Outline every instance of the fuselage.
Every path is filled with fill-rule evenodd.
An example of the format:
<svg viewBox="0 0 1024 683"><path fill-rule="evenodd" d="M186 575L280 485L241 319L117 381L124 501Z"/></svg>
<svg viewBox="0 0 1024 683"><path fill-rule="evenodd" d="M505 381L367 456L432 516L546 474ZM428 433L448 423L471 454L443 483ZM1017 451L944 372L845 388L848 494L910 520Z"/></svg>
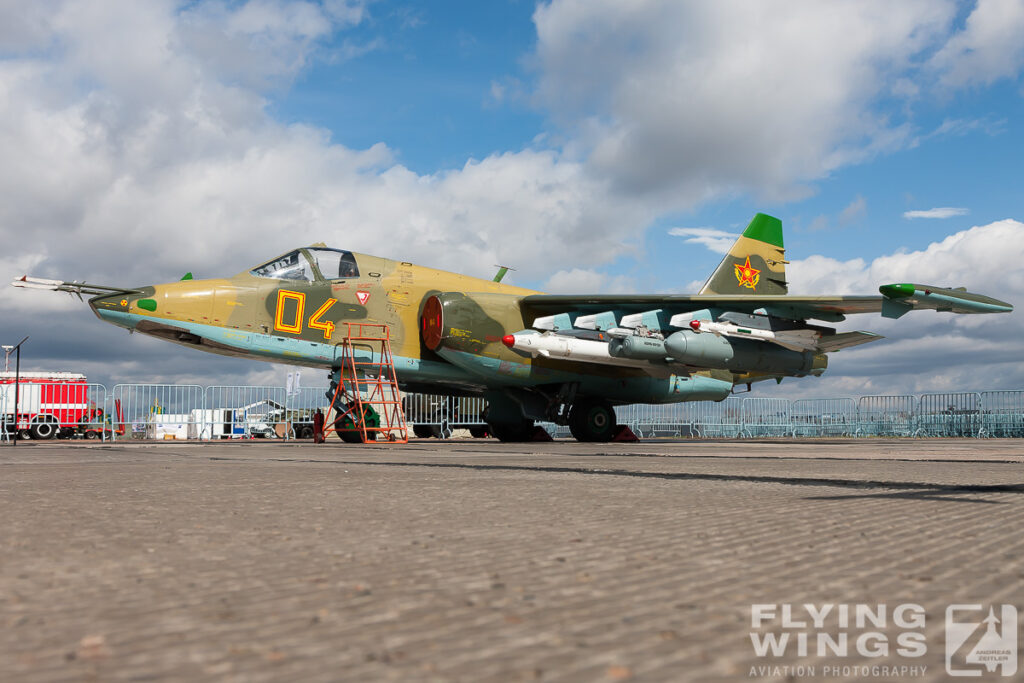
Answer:
<svg viewBox="0 0 1024 683"><path fill-rule="evenodd" d="M505 388L548 386L577 383L582 393L602 396L614 402L669 402L724 398L732 389L731 377L698 374L653 376L638 369L599 366L523 357L500 343L503 336L528 328L532 321L523 320L519 299L538 292L497 282L368 255L317 247L296 250L227 279L186 280L137 288L138 293L94 297L89 303L99 318L116 325L209 352L329 370L340 361L340 343L349 334L348 323L370 322L388 325L396 373L402 386L419 391L479 393ZM432 351L423 341L425 327L424 306L434 295L462 295L464 325L447 328L452 342Z"/></svg>

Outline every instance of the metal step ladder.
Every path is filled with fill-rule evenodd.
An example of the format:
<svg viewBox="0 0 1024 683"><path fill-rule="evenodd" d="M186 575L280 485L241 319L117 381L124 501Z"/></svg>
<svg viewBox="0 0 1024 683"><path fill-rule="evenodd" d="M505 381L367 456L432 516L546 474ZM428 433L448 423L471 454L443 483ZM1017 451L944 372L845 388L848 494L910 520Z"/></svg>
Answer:
<svg viewBox="0 0 1024 683"><path fill-rule="evenodd" d="M389 325L377 323L346 322L347 330L339 345L339 362L332 374L332 389L337 383L327 412L325 434L336 431L342 439L349 442L374 443L380 435L389 443L408 443L408 430L393 361Z"/></svg>

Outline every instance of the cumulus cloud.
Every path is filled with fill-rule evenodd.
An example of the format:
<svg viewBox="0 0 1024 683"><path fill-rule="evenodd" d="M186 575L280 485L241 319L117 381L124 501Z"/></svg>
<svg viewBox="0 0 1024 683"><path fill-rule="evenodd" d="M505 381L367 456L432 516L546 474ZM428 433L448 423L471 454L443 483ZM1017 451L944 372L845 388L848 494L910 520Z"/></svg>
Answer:
<svg viewBox="0 0 1024 683"><path fill-rule="evenodd" d="M1024 31L1024 4L1018 0L979 0L967 18L963 29L951 37L948 42L931 58L930 65L941 73L941 82L948 87L959 87L969 85L986 85L1003 78L1016 78L1024 62L1024 42L1020 39Z"/></svg>
<svg viewBox="0 0 1024 683"><path fill-rule="evenodd" d="M911 210L903 213L903 217L909 219L925 218L938 219L944 219L959 216L967 215L970 211L966 208L958 207L937 207L926 210Z"/></svg>
<svg viewBox="0 0 1024 683"><path fill-rule="evenodd" d="M582 163L565 160L557 151L545 149L500 153L431 174L417 174L396 163L385 143L359 151L332 143L328 132L302 125L283 125L268 117L260 88L301 68L320 37L362 17L361 5L253 1L245 4L201 3L176 13L173 3L57 3L46 27L64 50L45 60L28 55L0 61L0 145L10 161L0 171L0 230L6 243L31 228L39 275L132 283L171 279L190 269L199 276L233 273L297 244L323 240L355 250L396 256L436 266L487 275L496 261L517 265L521 278L535 278L553 271L568 250L583 263L601 263L628 249L624 242L639 232L654 213L640 203L612 199L606 181L592 175ZM543 242L550 248L539 254L534 245Z"/></svg>
<svg viewBox="0 0 1024 683"><path fill-rule="evenodd" d="M338 145L322 128L277 122L269 113L268 96L281 92L318 57L347 59L383 44L337 41L340 32L368 20L372 4L356 1L131 2L126 0L54 0L35 3L0 2L0 240L2 281L21 274L131 285L175 279L188 270L201 277L235 273L299 244L316 241L489 277L496 262L517 267L511 278L537 282L552 272L546 287L563 291L626 291L632 281L600 273L600 266L630 252L654 218L708 199L749 192L765 197L792 197L835 168L906 144L907 122L891 121L873 104L899 80L914 75L913 57L946 41L956 7L951 2L767 3L645 1L627 6L608 0L561 0L537 6L536 102L559 130L541 131L530 149L500 152L431 173L416 173L398 163L386 140L362 150ZM242 378L270 371L138 338L126 345L122 332L100 325L70 298L1 288L0 315L32 333L42 368L62 358L120 379L172 377L175 369ZM530 87L499 78L494 100L518 100ZM691 232L680 236L717 250L735 235ZM52 334L53 313L82 333L72 345ZM944 74L974 53L960 49L933 68ZM343 47L339 55L323 55L328 40ZM854 276L857 265L833 264Z"/></svg>
<svg viewBox="0 0 1024 683"><path fill-rule="evenodd" d="M702 244L713 252L720 254L726 254L739 236L739 234L708 227L682 228L671 228L667 234L686 238L684 242Z"/></svg>
<svg viewBox="0 0 1024 683"><path fill-rule="evenodd" d="M623 3L612 0L564 0L538 6L534 16L538 34L537 59L541 72L537 96L561 124L576 134L575 151L632 192L669 195L682 205L735 192L752 192L767 198L790 198L807 193L802 184L823 177L835 168L908 144L910 129L873 109L875 101L888 91L892 79L913 72L914 55L943 41L956 9L954 3L942 1L823 3L812 0L750 3L732 0L711 3L662 0Z"/></svg>
<svg viewBox="0 0 1024 683"><path fill-rule="evenodd" d="M568 270L560 270L552 275L547 281L544 288L546 292L568 294L594 293L617 294L635 292L637 287L631 278L623 276L611 276L605 273L590 269L573 268Z"/></svg>
<svg viewBox="0 0 1024 683"><path fill-rule="evenodd" d="M952 287L963 286L972 291L991 295L1015 305L1014 314L957 315L927 311L913 312L897 320L866 315L852 316L838 327L842 330L867 329L887 336L885 340L832 355L828 374L821 380L790 384L790 390L821 395L837 392L845 394L888 393L916 393L934 391L1024 388L1024 341L1024 320L1019 312L1024 303L1024 273L1018 265L1024 254L1024 224L1015 220L1004 220L955 233L918 251L893 253L867 261L862 259L840 260L818 255L792 261L787 267L791 295L876 294L880 284L910 282Z"/></svg>

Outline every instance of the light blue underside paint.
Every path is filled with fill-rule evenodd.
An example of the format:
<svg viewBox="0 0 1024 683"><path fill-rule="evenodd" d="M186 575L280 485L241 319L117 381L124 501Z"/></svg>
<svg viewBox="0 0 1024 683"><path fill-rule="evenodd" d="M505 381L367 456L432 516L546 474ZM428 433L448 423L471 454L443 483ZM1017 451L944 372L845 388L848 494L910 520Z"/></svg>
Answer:
<svg viewBox="0 0 1024 683"><path fill-rule="evenodd" d="M514 361L507 361L459 351L441 350L440 355L454 364L482 377L492 378L491 383L525 387L548 383L580 382L580 393L600 396L616 402L629 403L672 403L704 400L721 401L732 393L733 383L699 375L689 376L672 375L665 378L646 376L640 376L627 379L602 377L586 374L550 370Z"/></svg>
<svg viewBox="0 0 1024 683"><path fill-rule="evenodd" d="M229 347L233 350L230 355L266 361L270 360L287 364L329 369L334 361L339 348L334 345L190 322L157 318L115 311L99 310L97 314L107 322L133 330L140 321L150 321L181 329L214 343ZM393 360L399 382L445 382L461 384L480 384L479 379L459 368L446 363L405 357L396 355ZM379 354L366 353L361 356L357 351L357 360L375 362L380 360ZM217 351L206 347L205 351Z"/></svg>
<svg viewBox="0 0 1024 683"><path fill-rule="evenodd" d="M399 382L442 382L490 387L499 386L531 386L545 383L580 382L580 389L587 394L600 395L617 402L670 403L700 400L722 400L731 393L732 383L701 376L638 377L627 380L539 368L523 363L462 352L442 350L440 355L453 364L396 356L392 357ZM181 329L211 342L230 348L232 355L312 367L331 368L338 347L333 345L196 323L162 319L115 311L99 310L98 315L108 322L132 330L141 321L156 322ZM379 362L379 355L366 352L364 357L357 354L357 360Z"/></svg>

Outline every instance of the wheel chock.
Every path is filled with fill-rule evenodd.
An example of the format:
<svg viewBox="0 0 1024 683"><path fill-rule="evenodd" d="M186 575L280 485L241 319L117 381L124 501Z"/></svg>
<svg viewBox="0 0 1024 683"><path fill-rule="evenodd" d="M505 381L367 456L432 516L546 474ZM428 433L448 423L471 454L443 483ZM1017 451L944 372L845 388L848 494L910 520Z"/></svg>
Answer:
<svg viewBox="0 0 1024 683"><path fill-rule="evenodd" d="M637 442L640 440L628 425L620 424L615 427L611 441L614 442Z"/></svg>
<svg viewBox="0 0 1024 683"><path fill-rule="evenodd" d="M530 439L533 442L550 442L554 440L549 433L542 427L538 425L534 427L533 433Z"/></svg>

